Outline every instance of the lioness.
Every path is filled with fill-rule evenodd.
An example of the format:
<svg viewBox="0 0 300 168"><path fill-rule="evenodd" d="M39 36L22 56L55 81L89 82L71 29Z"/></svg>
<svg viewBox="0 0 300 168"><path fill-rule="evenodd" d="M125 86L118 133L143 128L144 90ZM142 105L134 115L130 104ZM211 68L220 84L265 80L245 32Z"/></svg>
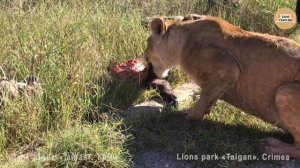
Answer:
<svg viewBox="0 0 300 168"><path fill-rule="evenodd" d="M188 119L201 119L204 115L209 113L212 107L219 98L244 111L261 118L265 121L272 123L286 130L292 134L294 138L294 144L288 144L273 138L268 138L261 141L268 153L291 155L289 156L300 158L300 45L294 41L287 38L246 31L227 22L218 18L207 16L201 16L199 20L183 21L173 20L164 20L160 18L156 18L151 21L150 26L152 33L149 38L145 54L146 61L153 66L153 70L158 77L162 78L166 77L170 68L179 64L201 88L200 98L193 109L185 117Z"/></svg>

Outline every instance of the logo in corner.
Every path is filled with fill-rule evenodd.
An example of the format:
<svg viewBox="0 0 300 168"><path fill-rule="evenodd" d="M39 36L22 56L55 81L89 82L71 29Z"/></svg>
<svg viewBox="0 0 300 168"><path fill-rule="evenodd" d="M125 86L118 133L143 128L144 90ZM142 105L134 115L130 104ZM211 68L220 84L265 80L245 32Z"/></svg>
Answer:
<svg viewBox="0 0 300 168"><path fill-rule="evenodd" d="M277 26L281 29L283 29L285 30L293 28L297 23L297 19L295 11L289 8L281 8L275 13L274 17L274 21Z"/></svg>

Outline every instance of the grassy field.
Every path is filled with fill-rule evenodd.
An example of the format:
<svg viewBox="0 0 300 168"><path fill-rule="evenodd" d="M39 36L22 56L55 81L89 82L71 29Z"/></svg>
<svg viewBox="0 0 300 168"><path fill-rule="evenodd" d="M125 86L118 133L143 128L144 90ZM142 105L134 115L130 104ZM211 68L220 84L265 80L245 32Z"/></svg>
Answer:
<svg viewBox="0 0 300 168"><path fill-rule="evenodd" d="M7 78L20 81L32 74L38 77L42 84L43 94L28 98L23 97L1 104L0 119L0 162L7 167L129 167L135 151L151 148L168 149L172 152L182 152L198 154L212 153L226 153L259 154L263 151L259 147L258 140L271 134L283 138L290 138L281 131L234 108L223 102L219 102L214 109L213 113L200 122L185 122L178 116L179 112L167 111L159 116L147 115L135 120L122 120L116 113L117 109L122 109L131 104L148 98L154 93L150 91L143 91L131 83L121 81L113 77L110 72L110 66L130 58L142 58L149 32L140 24L146 17L166 15L166 16L185 15L192 13L218 15L232 23L248 30L292 37L300 42L300 31L283 31L275 27L273 20L273 14L280 7L295 7L295 0L290 1L280 0L241 0L237 3L224 6L213 12L206 11L207 7L206 0L73 0L0 0L0 65L3 69ZM174 87L187 79L186 75L178 69L172 72L171 82ZM239 166L240 162L198 162L199 165L221 166L232 167ZM29 153L33 154L31 162L23 162L14 156ZM181 106L181 110L190 107L193 102L187 102Z"/></svg>

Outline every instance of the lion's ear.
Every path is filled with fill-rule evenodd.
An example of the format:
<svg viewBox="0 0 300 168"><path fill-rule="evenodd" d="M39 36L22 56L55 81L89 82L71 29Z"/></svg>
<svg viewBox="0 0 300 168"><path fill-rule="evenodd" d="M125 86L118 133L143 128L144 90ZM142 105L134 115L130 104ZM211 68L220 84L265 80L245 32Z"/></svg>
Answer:
<svg viewBox="0 0 300 168"><path fill-rule="evenodd" d="M165 31L165 27L163 19L160 18L156 18L152 20L150 26L151 29L153 34L159 35L163 35Z"/></svg>

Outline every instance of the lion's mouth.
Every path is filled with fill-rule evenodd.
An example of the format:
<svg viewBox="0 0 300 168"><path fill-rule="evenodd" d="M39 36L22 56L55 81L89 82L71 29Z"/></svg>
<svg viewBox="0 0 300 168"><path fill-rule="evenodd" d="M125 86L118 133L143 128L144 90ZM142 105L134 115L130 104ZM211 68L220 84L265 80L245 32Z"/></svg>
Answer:
<svg viewBox="0 0 300 168"><path fill-rule="evenodd" d="M151 87L157 88L157 89L163 100L167 102L172 106L176 108L178 107L178 103L177 98L172 92L172 90L170 84L166 79L162 79L157 76L154 71L153 64L148 62L145 74L147 75L142 85L142 86L146 88Z"/></svg>
<svg viewBox="0 0 300 168"><path fill-rule="evenodd" d="M154 72L152 63L149 63L148 61L146 69L146 75L147 75L145 80L144 83L143 81L144 85L146 85L153 81L153 80L158 78L156 74Z"/></svg>

